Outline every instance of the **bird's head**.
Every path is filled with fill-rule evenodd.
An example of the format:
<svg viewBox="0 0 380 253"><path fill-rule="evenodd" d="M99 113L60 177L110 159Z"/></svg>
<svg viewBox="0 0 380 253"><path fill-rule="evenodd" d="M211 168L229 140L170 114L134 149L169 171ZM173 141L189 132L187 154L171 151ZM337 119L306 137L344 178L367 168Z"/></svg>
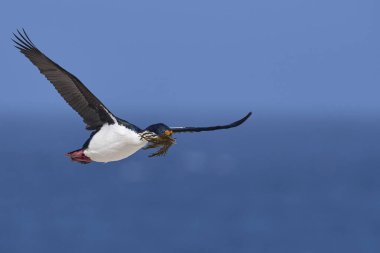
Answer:
<svg viewBox="0 0 380 253"><path fill-rule="evenodd" d="M144 130L155 134L160 136L162 135L171 136L173 132L168 126L162 123L157 123L159 124L155 124L151 125Z"/></svg>
<svg viewBox="0 0 380 253"><path fill-rule="evenodd" d="M160 123L149 126L145 129L141 135L141 138L146 140L149 144L143 149L159 148L159 150L153 154L149 155L149 157L165 155L168 150L171 146L173 144L175 144L175 139L172 138L173 131L167 126L164 124Z"/></svg>

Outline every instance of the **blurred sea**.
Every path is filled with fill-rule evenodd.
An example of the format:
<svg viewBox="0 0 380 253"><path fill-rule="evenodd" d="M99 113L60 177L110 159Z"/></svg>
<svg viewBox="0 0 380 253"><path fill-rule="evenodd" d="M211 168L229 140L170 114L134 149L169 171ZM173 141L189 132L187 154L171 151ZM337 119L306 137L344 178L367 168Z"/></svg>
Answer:
<svg viewBox="0 0 380 253"><path fill-rule="evenodd" d="M220 253L285 252L343 252L347 253L380 252L380 118L363 117L267 116L254 115L241 127L230 130L206 133L177 135L177 143L164 158L147 158L149 151L141 151L127 159L116 163L82 165L69 161L63 154L81 146L88 136L77 117L62 118L52 115L35 119L31 116L3 117L0 126L1 139L0 152L1 161L0 178L0 252L163 252L216 252ZM170 115L164 122L184 122L188 125L209 125L236 120L241 114L235 113L225 118ZM142 127L138 122L156 123L146 117L131 121Z"/></svg>

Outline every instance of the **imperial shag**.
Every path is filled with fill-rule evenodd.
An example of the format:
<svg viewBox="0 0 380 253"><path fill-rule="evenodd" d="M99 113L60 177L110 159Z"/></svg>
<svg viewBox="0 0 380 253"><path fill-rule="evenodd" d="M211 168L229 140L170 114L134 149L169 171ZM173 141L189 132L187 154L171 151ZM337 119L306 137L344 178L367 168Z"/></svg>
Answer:
<svg viewBox="0 0 380 253"><path fill-rule="evenodd" d="M23 34L19 31L13 40L16 48L30 60L51 83L70 106L82 117L87 129L93 131L90 137L84 144L82 148L68 153L67 156L74 161L86 164L93 161L100 162L106 162L117 161L128 157L141 149L159 148L149 157L165 155L167 151L175 141L172 137L172 133L194 132L211 131L215 130L232 128L240 125L250 117L251 112L241 119L233 123L227 125L206 127L170 127L161 123L151 125L145 129L141 129L135 125L112 114L102 102L90 92L80 80L44 55L33 43L23 29Z"/></svg>

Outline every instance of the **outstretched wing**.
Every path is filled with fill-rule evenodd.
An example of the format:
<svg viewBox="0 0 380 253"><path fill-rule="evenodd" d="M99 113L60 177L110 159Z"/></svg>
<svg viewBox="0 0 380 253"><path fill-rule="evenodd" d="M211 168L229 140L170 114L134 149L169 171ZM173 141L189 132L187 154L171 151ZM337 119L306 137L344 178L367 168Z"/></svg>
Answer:
<svg viewBox="0 0 380 253"><path fill-rule="evenodd" d="M226 129L236 127L240 125L244 122L250 117L252 113L250 111L246 116L239 120L230 124L226 125L217 126L203 127L173 127L169 128L173 131L173 133L192 132L212 131L217 130Z"/></svg>
<svg viewBox="0 0 380 253"><path fill-rule="evenodd" d="M33 43L23 28L23 33L17 30L18 35L14 34L15 38L14 43L16 43L15 47L19 49L40 71L54 86L55 88L65 100L83 119L83 120L87 125L87 129L96 129L100 127L105 123L114 124L116 119L102 103L102 102L91 93L80 80L44 55Z"/></svg>

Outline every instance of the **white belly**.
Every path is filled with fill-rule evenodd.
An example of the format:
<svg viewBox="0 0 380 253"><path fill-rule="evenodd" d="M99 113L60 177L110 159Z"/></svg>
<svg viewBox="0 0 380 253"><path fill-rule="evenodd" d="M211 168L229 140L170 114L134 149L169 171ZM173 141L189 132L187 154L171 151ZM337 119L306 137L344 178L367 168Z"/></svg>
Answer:
<svg viewBox="0 0 380 253"><path fill-rule="evenodd" d="M84 153L88 157L92 160L98 162L104 162L117 161L128 157L146 145L147 141L141 139L141 137L135 132L120 125L116 124L111 125L105 124L93 137Z"/></svg>

